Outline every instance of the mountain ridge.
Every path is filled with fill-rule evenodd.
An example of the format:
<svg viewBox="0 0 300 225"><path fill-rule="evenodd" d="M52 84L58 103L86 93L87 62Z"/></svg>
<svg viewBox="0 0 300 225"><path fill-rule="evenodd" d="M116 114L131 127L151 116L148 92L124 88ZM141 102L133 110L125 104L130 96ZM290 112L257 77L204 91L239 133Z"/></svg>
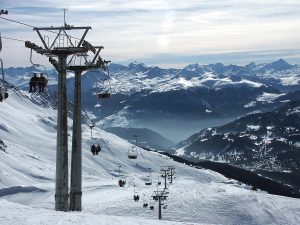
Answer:
<svg viewBox="0 0 300 225"><path fill-rule="evenodd" d="M195 160L200 159L209 159L215 161L222 161L244 168L256 170L262 169L275 172L290 171L296 174L300 174L300 166L299 162L300 158L299 148L300 144L300 137L299 135L300 125L299 121L300 117L300 100L285 104L282 108L273 111L261 113L254 113L237 119L222 126L208 128L204 129L199 132L194 134L187 139L176 146L178 154Z"/></svg>

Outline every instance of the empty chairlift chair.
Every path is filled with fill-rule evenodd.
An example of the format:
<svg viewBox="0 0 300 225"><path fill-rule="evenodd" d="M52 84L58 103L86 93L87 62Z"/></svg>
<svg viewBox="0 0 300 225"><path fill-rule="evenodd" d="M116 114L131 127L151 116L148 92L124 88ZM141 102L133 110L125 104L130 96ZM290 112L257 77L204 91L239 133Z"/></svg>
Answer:
<svg viewBox="0 0 300 225"><path fill-rule="evenodd" d="M137 147L135 146L131 146L128 150L128 158L131 159L137 159L138 154L137 149Z"/></svg>
<svg viewBox="0 0 300 225"><path fill-rule="evenodd" d="M147 176L146 180L145 178L145 185L152 185L152 178L150 176Z"/></svg>
<svg viewBox="0 0 300 225"><path fill-rule="evenodd" d="M163 205L163 209L167 209L167 201L164 201Z"/></svg>
<svg viewBox="0 0 300 225"><path fill-rule="evenodd" d="M104 93L97 93L97 98L100 99L110 99L111 97L111 93L107 92L102 92Z"/></svg>
<svg viewBox="0 0 300 225"><path fill-rule="evenodd" d="M97 98L99 99L103 99L103 100L112 98L111 97L111 78L109 72L108 63L111 61L106 61L104 62L106 66L105 67L104 71L107 71L106 77L107 76L103 81L103 85L104 87L106 80L109 84L109 90L107 91L108 90L98 93L97 94Z"/></svg>

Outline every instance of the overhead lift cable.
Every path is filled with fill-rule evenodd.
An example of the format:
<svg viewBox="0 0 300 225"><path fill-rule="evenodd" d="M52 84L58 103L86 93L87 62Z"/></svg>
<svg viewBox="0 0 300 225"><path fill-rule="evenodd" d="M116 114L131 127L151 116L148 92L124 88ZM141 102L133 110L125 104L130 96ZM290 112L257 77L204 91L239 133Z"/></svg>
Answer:
<svg viewBox="0 0 300 225"><path fill-rule="evenodd" d="M25 42L25 40L15 38L7 37L2 36L3 39L14 40L14 41Z"/></svg>
<svg viewBox="0 0 300 225"><path fill-rule="evenodd" d="M36 28L36 26L26 23L20 22L15 20L4 18L0 16L0 20L1 19L15 23L29 27L34 28ZM45 30L46 32L55 33L53 34L58 34L57 32L49 30ZM79 40L81 40L81 38L74 37L69 35L69 37Z"/></svg>

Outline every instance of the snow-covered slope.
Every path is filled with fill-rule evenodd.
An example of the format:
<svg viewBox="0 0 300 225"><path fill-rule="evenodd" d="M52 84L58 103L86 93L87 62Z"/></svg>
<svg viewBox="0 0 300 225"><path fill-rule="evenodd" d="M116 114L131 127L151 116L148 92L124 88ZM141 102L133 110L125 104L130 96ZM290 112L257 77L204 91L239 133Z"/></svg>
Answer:
<svg viewBox="0 0 300 225"><path fill-rule="evenodd" d="M200 170L181 164L172 161L167 157L154 152L149 152L139 149L139 154L137 160L130 160L127 156L127 151L131 144L120 138L97 128L93 131L93 139L90 138L90 131L87 125L83 125L83 211L79 213L70 212L66 213L54 211L54 193L56 137L56 111L50 107L42 97L22 92L10 90L10 97L0 105L0 138L4 144L0 153L0 224L7 225L18 224L39 225L70 224L176 224L223 224L300 224L300 200L285 197L270 195L263 192L250 190L251 188L228 179L214 172L207 170ZM148 175L148 168L152 169L153 185L160 179L160 167L172 164L176 169L176 178L173 185L169 185L169 196L167 202L168 208L163 210L163 223L156 220L158 211L156 201L154 211L142 207L143 200L151 204L150 196L159 186L145 186L143 179ZM103 147L99 156L93 156L89 151L91 143L98 143ZM126 177L127 185L123 188L118 187L118 165L122 166L121 175ZM133 185L136 185L136 190L142 199L138 202L133 202ZM71 145L71 131L69 142Z"/></svg>

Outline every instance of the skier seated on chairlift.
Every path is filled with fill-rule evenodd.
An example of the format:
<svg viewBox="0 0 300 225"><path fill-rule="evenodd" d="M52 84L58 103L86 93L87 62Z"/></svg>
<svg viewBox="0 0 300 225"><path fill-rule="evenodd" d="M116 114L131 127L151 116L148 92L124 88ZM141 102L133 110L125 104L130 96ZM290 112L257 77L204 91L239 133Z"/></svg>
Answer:
<svg viewBox="0 0 300 225"><path fill-rule="evenodd" d="M39 93L44 92L45 92L45 88L47 84L48 80L44 77L42 73L41 72L39 79L38 77L38 81Z"/></svg>
<svg viewBox="0 0 300 225"><path fill-rule="evenodd" d="M91 147L91 151L94 156L95 156L96 152L96 146L93 144Z"/></svg>
<svg viewBox="0 0 300 225"><path fill-rule="evenodd" d="M1 82L0 84L0 101L1 103L4 99L8 98L8 93L6 91L4 86L2 86Z"/></svg>
<svg viewBox="0 0 300 225"><path fill-rule="evenodd" d="M134 201L139 201L139 195L134 195Z"/></svg>
<svg viewBox="0 0 300 225"><path fill-rule="evenodd" d="M98 154L101 150L101 148L99 144L98 144L96 148L96 151L95 152L97 156Z"/></svg>
<svg viewBox="0 0 300 225"><path fill-rule="evenodd" d="M33 77L31 77L29 84L30 88L29 92L34 92L36 91L36 87L38 83L39 79L37 76L37 72L36 74L35 72Z"/></svg>
<svg viewBox="0 0 300 225"><path fill-rule="evenodd" d="M120 179L118 183L120 187L124 187L126 183L126 181L121 179Z"/></svg>

